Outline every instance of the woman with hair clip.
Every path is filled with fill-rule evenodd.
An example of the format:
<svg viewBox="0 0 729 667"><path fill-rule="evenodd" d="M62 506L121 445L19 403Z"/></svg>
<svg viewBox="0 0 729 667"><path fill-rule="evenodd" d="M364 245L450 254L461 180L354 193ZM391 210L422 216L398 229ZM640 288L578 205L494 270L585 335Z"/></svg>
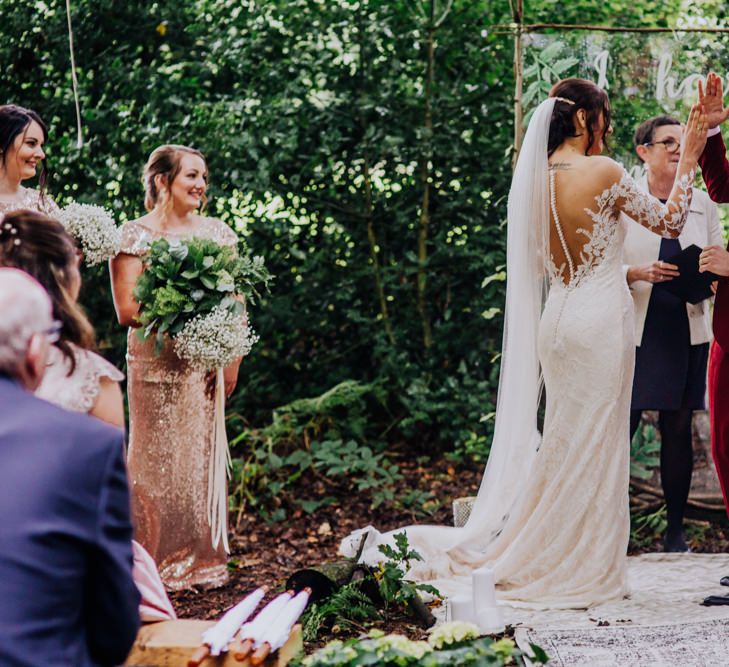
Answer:
<svg viewBox="0 0 729 667"><path fill-rule="evenodd" d="M197 211L205 201L208 174L205 159L199 151L185 146L163 145L153 151L144 169L146 215L123 226L121 253L111 260L112 289L119 323L128 327L128 393L130 420L129 468L132 485L132 509L139 540L157 561L164 584L173 591L198 585L209 587L221 586L227 579L227 556L223 541L214 541L208 515L208 476L211 454L214 450L215 376L195 369L177 356L169 342L157 355L154 337L142 343L135 332L139 308L132 291L144 269L143 257L150 242L161 238L172 239L206 238L227 246L237 246L237 235L222 221L200 215ZM228 397L236 385L239 360L225 369L225 392ZM225 488L213 492L227 493ZM227 507L227 495L222 506Z"/></svg>
<svg viewBox="0 0 729 667"><path fill-rule="evenodd" d="M20 209L32 210L52 215L57 212L58 208L45 192L47 174L43 164L45 157L43 148L48 136L46 125L35 111L15 105L0 105L0 214ZM22 185L23 181L35 178L40 167L39 189L26 188Z"/></svg>
<svg viewBox="0 0 729 667"><path fill-rule="evenodd" d="M0 222L0 264L20 269L37 279L49 294L53 302L54 316L61 324L58 340L49 352L48 365L43 381L36 392L40 397L75 411L85 412L122 429L125 425L122 394L119 383L124 378L121 372L95 352L95 337L93 328L77 302L81 286L79 267L80 258L75 243L60 223L34 211L19 210L8 214Z"/></svg>
<svg viewBox="0 0 729 667"><path fill-rule="evenodd" d="M492 569L499 597L511 605L541 608L586 608L627 594L627 550L629 535L629 415L634 359L633 304L622 272L623 212L654 233L673 239L680 234L688 213L696 163L706 141L706 119L700 107L693 107L686 127L683 151L666 205L646 194L617 162L600 155L611 131L608 95L591 81L569 78L556 84L531 118L514 173L508 203L506 308L495 431L486 471L468 521L464 527L414 526L405 528L410 546L424 556L409 575L432 583L446 595L470 589L472 571L485 566ZM395 530L383 536L370 529L362 558L367 562L381 560L378 543L394 541ZM349 555L356 549L363 531L346 539L341 549ZM542 429L537 428L542 386L547 401Z"/></svg>
<svg viewBox="0 0 729 667"><path fill-rule="evenodd" d="M47 367L40 385L35 392L37 396L71 411L82 412L124 429L123 399L119 383L124 377L121 372L95 352L94 330L76 301L82 284L78 267L79 255L74 241L59 222L34 211L18 210L4 216L0 221L0 266L17 268L32 276L43 286L51 298L54 318L60 325L58 339L49 350ZM154 562L139 544L133 542L134 562L134 578L142 596L140 614L143 621L162 620L176 617L162 585Z"/></svg>

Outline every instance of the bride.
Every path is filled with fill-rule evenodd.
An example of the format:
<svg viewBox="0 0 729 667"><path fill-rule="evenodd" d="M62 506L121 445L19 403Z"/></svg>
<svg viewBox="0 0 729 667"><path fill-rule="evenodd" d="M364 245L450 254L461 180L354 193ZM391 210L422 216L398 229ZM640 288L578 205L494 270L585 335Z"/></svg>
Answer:
<svg viewBox="0 0 729 667"><path fill-rule="evenodd" d="M424 557L409 575L434 584L446 596L468 587L472 570L486 565L493 569L499 597L514 605L554 608L583 608L626 595L626 554L629 536L629 412L634 361L633 306L622 270L623 212L648 229L669 239L679 236L688 212L696 163L706 141L707 119L698 104L692 108L684 135L682 152L672 192L665 204L643 192L619 164L600 155L611 132L607 93L589 81L571 78L557 83L532 117L517 164L508 201L507 292L500 381L494 439L486 471L469 519L465 527L411 526L405 529L411 546ZM377 545L391 540L395 531L382 535L370 528L358 531L344 540L339 550L352 556L364 533L369 531L362 558L368 563L383 560ZM541 434L536 421L543 386L547 399Z"/></svg>

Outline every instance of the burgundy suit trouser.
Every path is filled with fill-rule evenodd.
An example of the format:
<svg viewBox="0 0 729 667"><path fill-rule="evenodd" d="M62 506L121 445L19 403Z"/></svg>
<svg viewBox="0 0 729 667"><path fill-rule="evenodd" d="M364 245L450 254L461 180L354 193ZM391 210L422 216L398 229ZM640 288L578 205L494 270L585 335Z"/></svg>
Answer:
<svg viewBox="0 0 729 667"><path fill-rule="evenodd" d="M711 346L708 375L708 383L709 405L711 420L711 431L712 453L720 482L726 509L729 516L729 356L715 340Z"/></svg>

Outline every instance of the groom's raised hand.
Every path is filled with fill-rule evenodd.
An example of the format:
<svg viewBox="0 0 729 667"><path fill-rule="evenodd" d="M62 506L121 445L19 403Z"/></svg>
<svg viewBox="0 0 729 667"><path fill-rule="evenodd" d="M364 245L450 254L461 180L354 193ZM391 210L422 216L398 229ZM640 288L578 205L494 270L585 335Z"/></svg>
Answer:
<svg viewBox="0 0 729 667"><path fill-rule="evenodd" d="M699 104L702 105L707 118L709 129L713 129L726 120L729 116L729 107L724 108L723 99L723 86L721 77L712 72L707 76L705 88L702 81L699 79L698 86Z"/></svg>

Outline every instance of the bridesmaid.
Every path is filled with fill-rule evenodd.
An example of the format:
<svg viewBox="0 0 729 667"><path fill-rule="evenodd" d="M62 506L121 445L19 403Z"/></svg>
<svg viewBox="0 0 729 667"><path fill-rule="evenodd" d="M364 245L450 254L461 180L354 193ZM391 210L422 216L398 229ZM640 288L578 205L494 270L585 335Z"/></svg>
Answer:
<svg viewBox="0 0 729 667"><path fill-rule="evenodd" d="M48 136L46 125L35 111L14 105L1 105L0 110L0 214L20 209L26 209L52 215L58 211L58 207L45 193L47 174L43 164L45 157L43 148ZM26 188L21 183L36 177L40 166L39 189Z"/></svg>
<svg viewBox="0 0 729 667"><path fill-rule="evenodd" d="M214 438L214 396L210 374L192 368L176 355L169 343L156 355L154 340L140 341L135 332L139 307L132 294L135 283L143 271L143 257L148 244L155 239L208 238L222 245L236 246L237 238L234 232L220 220L204 217L196 212L206 200L207 166L203 155L197 150L183 146L163 145L153 151L145 167L143 177L147 214L122 226L122 250L110 263L114 303L120 324L128 327L128 390L130 421L129 468L132 492L133 517L139 540L157 562L164 584L173 591L197 585L208 587L221 586L227 579L227 556L221 542L214 547L207 515L208 469ZM231 395L237 380L239 360L225 369L226 394Z"/></svg>

